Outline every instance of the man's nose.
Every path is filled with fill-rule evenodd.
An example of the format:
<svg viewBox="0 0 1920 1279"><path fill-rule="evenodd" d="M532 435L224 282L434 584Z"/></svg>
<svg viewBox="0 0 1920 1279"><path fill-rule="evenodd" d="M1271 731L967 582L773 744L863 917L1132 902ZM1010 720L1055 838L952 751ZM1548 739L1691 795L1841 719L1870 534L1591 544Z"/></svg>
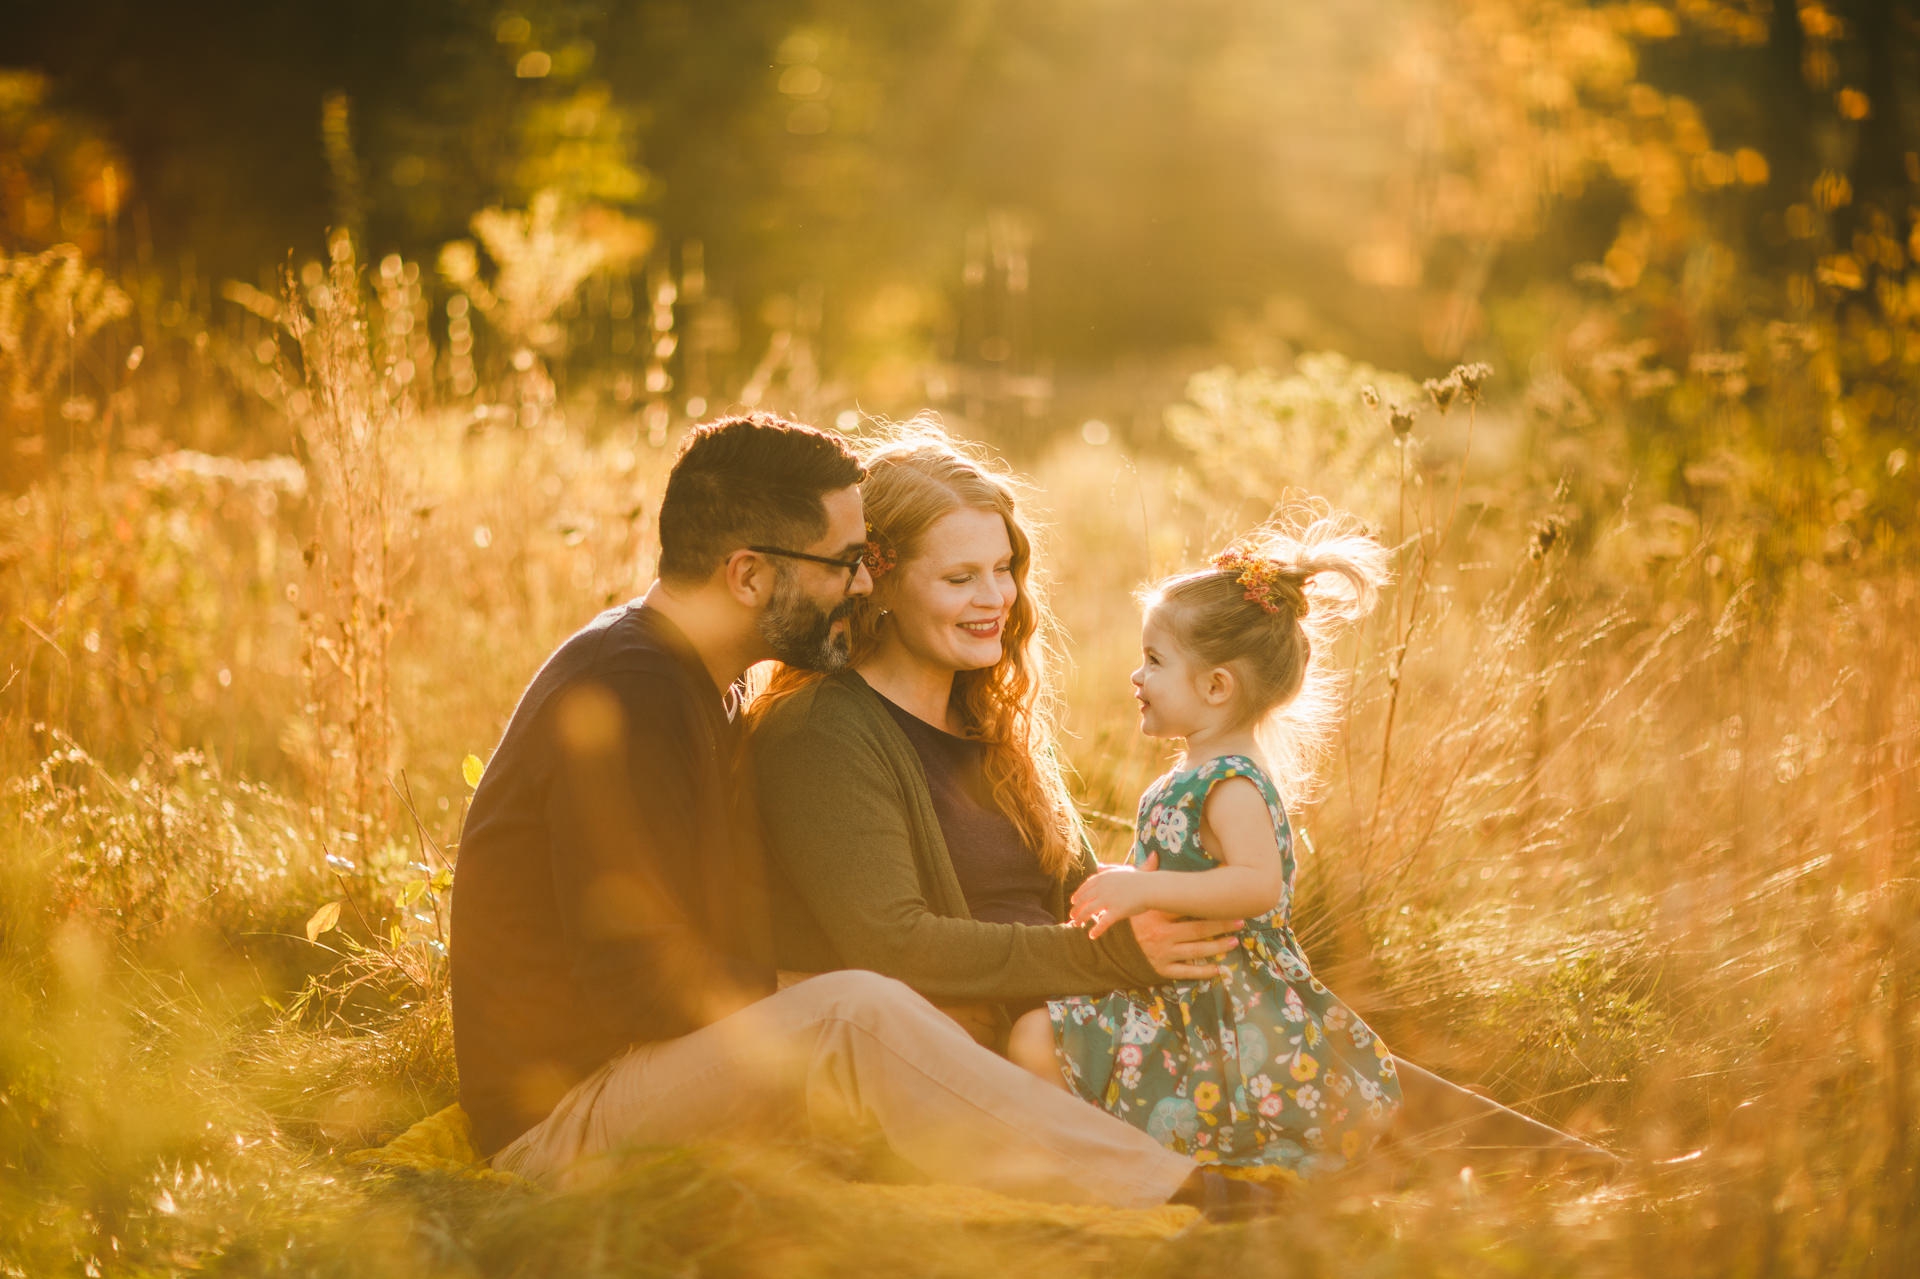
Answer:
<svg viewBox="0 0 1920 1279"><path fill-rule="evenodd" d="M847 589L848 597L870 595L875 585L869 570L863 560Z"/></svg>

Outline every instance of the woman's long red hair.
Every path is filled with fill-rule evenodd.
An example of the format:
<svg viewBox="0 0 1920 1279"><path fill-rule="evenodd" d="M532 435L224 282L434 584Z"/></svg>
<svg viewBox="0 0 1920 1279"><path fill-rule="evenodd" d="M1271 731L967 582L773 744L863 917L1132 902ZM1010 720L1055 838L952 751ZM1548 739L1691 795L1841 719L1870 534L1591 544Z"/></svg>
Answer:
<svg viewBox="0 0 1920 1279"><path fill-rule="evenodd" d="M856 665L877 650L897 571L919 553L921 539L937 520L958 509L997 512L1006 524L1018 594L1004 627L1002 660L989 668L956 672L951 703L967 735L986 744L984 767L994 800L1050 875L1063 880L1077 859L1082 829L1054 751L1058 704L1052 673L1055 626L1045 600L1044 581L1033 569L1033 535L1015 503L1017 480L960 446L932 423L917 420L891 428L861 451L868 473L861 492L868 526L898 557L894 570L877 578L873 594L860 601L850 616L851 663ZM748 712L756 717L777 700L820 679L819 673L778 666Z"/></svg>

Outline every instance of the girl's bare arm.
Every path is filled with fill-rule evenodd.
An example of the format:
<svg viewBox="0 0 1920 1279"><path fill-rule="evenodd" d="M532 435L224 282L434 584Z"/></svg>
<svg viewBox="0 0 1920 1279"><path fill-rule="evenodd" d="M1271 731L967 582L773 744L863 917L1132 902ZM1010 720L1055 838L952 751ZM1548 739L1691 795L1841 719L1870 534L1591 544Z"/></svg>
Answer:
<svg viewBox="0 0 1920 1279"><path fill-rule="evenodd" d="M1090 935L1097 936L1120 920L1150 909L1186 916L1228 918L1255 916L1275 907L1284 887L1284 870L1271 816L1259 788L1247 778L1229 778L1213 786L1204 805L1200 835L1203 847L1223 864L1213 869L1197 872L1111 870L1090 877L1073 896L1071 917L1074 922L1091 924Z"/></svg>

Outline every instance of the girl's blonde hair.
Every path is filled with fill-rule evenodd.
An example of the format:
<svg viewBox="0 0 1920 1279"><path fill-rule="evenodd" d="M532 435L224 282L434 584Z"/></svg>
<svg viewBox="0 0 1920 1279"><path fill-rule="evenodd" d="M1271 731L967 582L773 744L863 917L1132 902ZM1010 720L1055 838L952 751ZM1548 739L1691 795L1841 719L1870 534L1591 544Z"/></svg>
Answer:
<svg viewBox="0 0 1920 1279"><path fill-rule="evenodd" d="M858 450L868 475L860 488L872 544L892 559L891 567L877 572L873 594L856 602L850 616L850 665L858 665L879 648L883 613L891 607L901 567L915 557L929 528L947 514L964 509L994 512L1004 521L1012 551L1011 569L1018 591L1003 631L1003 656L993 667L955 673L951 704L968 736L985 744L984 770L995 802L1049 874L1063 879L1078 857L1083 831L1053 749L1059 704L1051 669L1056 629L1033 558L1034 534L1016 502L1019 480L953 440L932 420L918 418L903 424L882 426L879 437ZM819 678L818 674L781 666L771 677L753 712Z"/></svg>
<svg viewBox="0 0 1920 1279"><path fill-rule="evenodd" d="M1295 804L1311 798L1344 708L1345 674L1332 660L1331 640L1371 611L1391 575L1388 551L1353 517L1316 504L1245 535L1217 557L1212 567L1167 578L1142 596L1147 610L1163 619L1181 648L1203 667L1227 666L1238 677L1240 722L1251 726L1284 797Z"/></svg>

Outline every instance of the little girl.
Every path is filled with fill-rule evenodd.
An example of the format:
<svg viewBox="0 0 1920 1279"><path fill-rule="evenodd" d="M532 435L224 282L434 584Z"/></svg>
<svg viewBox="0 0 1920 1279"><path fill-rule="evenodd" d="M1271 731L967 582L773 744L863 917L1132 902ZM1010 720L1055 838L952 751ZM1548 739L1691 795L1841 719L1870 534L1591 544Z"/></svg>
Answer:
<svg viewBox="0 0 1920 1279"><path fill-rule="evenodd" d="M1015 1062L1147 1131L1166 1146L1206 1163L1277 1166L1302 1176L1335 1171L1367 1149L1401 1103L1393 1058L1365 1024L1314 977L1290 926L1295 854L1269 760L1294 781L1338 708L1337 678L1323 660L1330 623L1351 622L1369 610L1387 574L1387 555L1376 541L1325 517L1293 537L1263 529L1215 558L1213 568L1166 579L1146 596L1142 664L1131 676L1147 736L1185 740L1184 760L1150 786L1140 802L1130 863L1090 876L1073 896L1071 918L1095 935L1149 908L1183 916L1246 920L1215 979L1053 1001L1017 1020L1008 1051ZM1292 749L1262 750L1291 737Z"/></svg>

